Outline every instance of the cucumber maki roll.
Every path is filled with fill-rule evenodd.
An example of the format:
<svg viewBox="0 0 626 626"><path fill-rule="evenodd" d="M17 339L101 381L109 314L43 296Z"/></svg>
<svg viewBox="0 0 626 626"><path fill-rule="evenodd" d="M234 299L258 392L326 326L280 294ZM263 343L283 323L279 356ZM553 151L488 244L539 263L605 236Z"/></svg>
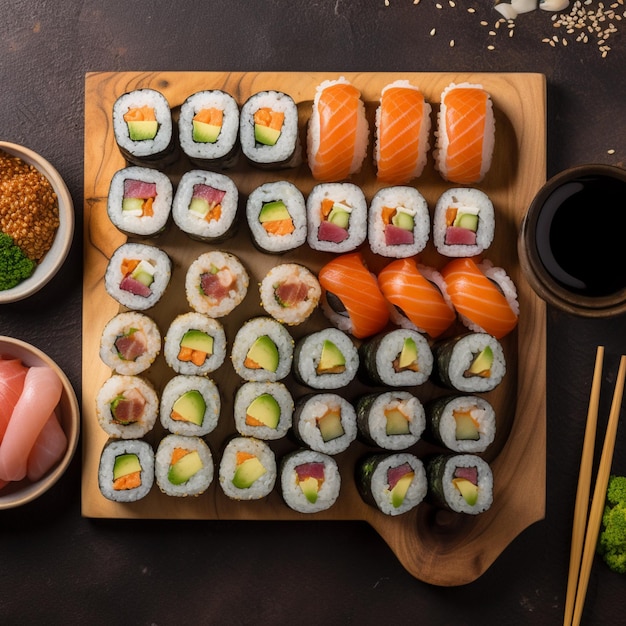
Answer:
<svg viewBox="0 0 626 626"><path fill-rule="evenodd" d="M291 394L285 385L280 382L259 382L249 381L240 386L236 392L234 402L234 416L236 429L243 436L250 436L263 440L275 440L284 437L291 427L294 407L294 402Z"/></svg>
<svg viewBox="0 0 626 626"><path fill-rule="evenodd" d="M154 452L150 444L141 440L109 440L105 445L101 454L98 471L98 483L101 494L106 498L114 502L127 503L135 502L147 496L152 488L154 481Z"/></svg>

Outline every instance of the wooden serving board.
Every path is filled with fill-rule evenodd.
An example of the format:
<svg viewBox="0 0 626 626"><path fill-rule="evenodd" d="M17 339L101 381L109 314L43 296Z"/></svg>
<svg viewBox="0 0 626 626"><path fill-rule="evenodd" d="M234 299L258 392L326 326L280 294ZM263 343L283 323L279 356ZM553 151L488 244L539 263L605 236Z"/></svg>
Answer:
<svg viewBox="0 0 626 626"><path fill-rule="evenodd" d="M412 575L431 584L452 586L468 583L481 575L517 534L545 515L546 457L545 412L545 307L521 276L516 249L517 233L524 210L545 179L546 139L546 77L538 74L403 73L112 72L87 74L85 88L84 273L83 298L83 443L82 514L88 517L117 518L293 520L304 519L365 520L375 528ZM493 166L480 187L492 198L496 211L496 237L485 257L505 268L517 286L521 309L519 327L503 341L508 368L504 383L486 396L496 408L498 436L484 458L490 462L494 473L494 503L489 511L477 516L456 515L437 510L426 501L402 517L387 517L362 501L353 478L355 462L371 449L358 441L337 457L342 478L340 498L328 511L308 516L293 512L282 501L278 487L263 501L235 503L224 495L216 479L205 494L196 498L179 499L166 497L155 487L144 500L128 505L112 503L100 495L97 482L99 456L107 437L97 423L94 397L111 372L97 357L102 328L121 308L105 293L103 277L110 254L127 239L113 227L106 214L108 187L114 173L126 165L114 141L111 119L112 106L117 97L132 89L150 87L161 91L169 101L175 118L184 99L198 90L220 88L232 94L241 105L254 92L270 89L288 92L298 104L302 141L316 87L322 81L343 75L361 90L371 127L382 87L396 79L406 79L421 89L433 107L433 129L441 92L450 82L480 82L493 96L497 132ZM262 254L253 247L246 225L242 222L237 235L220 246L239 256L252 274L247 298L224 322L229 347L242 321L264 312L259 305L258 283L273 264L295 261L317 270L332 256L311 251L307 246L279 257ZM173 274L166 295L148 314L155 319L163 335L175 315L189 310L184 294L184 275L190 262L212 246L192 241L173 225L152 242L168 252L173 261ZM256 170L242 161L227 173L235 180L242 200L262 182L284 179L294 182L306 196L314 184L305 160L299 168L273 171ZM240 382L228 359L212 376L222 392L222 410L218 428L205 438L212 450L217 470L223 442L235 433L232 406L233 393ZM424 174L414 183L432 207L448 185L438 176L430 157ZM352 179L370 200L379 187L371 160L371 143L363 171ZM160 392L172 374L161 355L145 374ZM304 325L289 328L295 339L329 324L318 311ZM165 170L176 184L184 172L195 168L183 157ZM444 392L429 382L412 390L423 402ZM420 258L426 263L440 268L445 263L430 244ZM297 444L289 437L270 444L279 457ZM340 392L352 400L367 389L358 380ZM436 449L422 440L410 450L422 458ZM364 250L374 272L388 262ZM155 446L164 434L159 423L146 438ZM286 382L296 398L308 391L288 378Z"/></svg>

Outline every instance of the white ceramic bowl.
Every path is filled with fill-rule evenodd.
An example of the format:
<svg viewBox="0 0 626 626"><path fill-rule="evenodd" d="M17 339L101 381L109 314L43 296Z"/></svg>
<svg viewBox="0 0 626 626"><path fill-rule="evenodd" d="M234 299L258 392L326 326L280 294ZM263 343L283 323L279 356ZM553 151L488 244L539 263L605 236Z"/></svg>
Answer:
<svg viewBox="0 0 626 626"><path fill-rule="evenodd" d="M56 372L62 382L62 393L58 408L59 419L68 441L67 448L61 460L40 479L35 482L31 482L26 478L18 482L10 483L0 490L0 510L18 507L34 500L50 489L61 477L67 469L76 451L80 432L80 412L76 395L66 375L52 359L36 347L17 339L4 336L0 336L0 356L18 358L27 366L48 366Z"/></svg>
<svg viewBox="0 0 626 626"><path fill-rule="evenodd" d="M58 172L51 164L38 154L26 148L16 144L4 142L0 142L0 150L20 158L27 163L35 166L50 182L58 198L60 223L51 248L39 264L31 276L11 289L0 291L0 304L14 302L27 298L35 293L51 280L63 264L70 249L74 232L74 208L72 198L62 178Z"/></svg>

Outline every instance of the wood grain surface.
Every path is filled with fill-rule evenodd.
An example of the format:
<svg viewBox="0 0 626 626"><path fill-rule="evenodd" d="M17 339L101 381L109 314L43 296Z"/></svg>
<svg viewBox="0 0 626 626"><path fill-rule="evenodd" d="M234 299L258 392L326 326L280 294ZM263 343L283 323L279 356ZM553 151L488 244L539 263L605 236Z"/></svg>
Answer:
<svg viewBox="0 0 626 626"><path fill-rule="evenodd" d="M82 430L83 434L82 515L94 518L288 520L310 519L363 520L372 525L412 575L431 584L448 586L464 584L477 579L520 532L545 516L546 485L545 308L521 275L517 254L517 232L526 206L546 178L546 78L541 74L401 73L108 72L85 75L85 128ZM361 501L353 477L355 462L371 448L358 441L337 457L342 477L341 497L329 511L307 516L293 512L282 502L278 487L262 501L240 503L227 498L215 480L206 493L196 498L168 498L155 487L145 499L131 505L116 504L101 497L97 482L99 457L107 437L97 423L94 397L111 372L97 357L102 328L121 308L105 291L103 277L109 257L127 238L114 228L105 212L109 185L114 173L126 165L114 141L111 119L112 106L117 97L135 88L150 87L161 91L169 102L175 118L184 99L198 90L219 88L231 93L241 104L253 93L271 88L288 92L298 104L302 142L315 89L322 80L344 75L361 90L372 129L377 99L386 83L405 78L420 88L433 106L433 126L441 92L450 82L479 82L492 94L496 121L496 143L492 168L479 187L491 197L496 210L496 237L485 257L505 268L517 286L521 312L518 328L503 340L508 370L503 384L486 396L496 409L498 436L484 458L490 462L494 475L494 504L488 512L477 516L456 515L435 509L428 501L398 518L387 517ZM244 303L223 321L230 347L237 328L248 318L262 313L257 285L267 270L279 262L299 262L316 271L332 257L303 248L278 257L262 254L254 248L244 222L235 236L220 246L239 256L251 273L250 289ZM167 251L173 261L172 280L163 300L147 313L158 323L163 336L174 316L189 310L184 293L184 275L191 261L212 246L193 241L172 225L152 243ZM242 202L256 186L271 180L292 180L306 196L314 184L305 160L299 168L273 171L256 170L242 162L227 172L236 182ZM222 410L218 428L205 438L211 447L217 469L223 444L235 432L231 401L240 382L228 359L212 376L222 392ZM451 186L438 176L430 155L426 171L414 184L432 207L443 191ZM352 179L370 199L378 188L371 157L371 141L364 169ZM161 355L145 374L160 392L172 374ZM328 325L320 311L305 324L289 328L294 338ZM195 168L183 157L164 170L176 185L182 173ZM423 402L444 392L429 382L412 390ZM421 256L424 262L439 268L445 263L430 244ZM297 444L289 437L271 444L278 458ZM356 381L340 392L353 401L367 387ZM422 458L437 449L423 440L410 450ZM380 269L386 261L365 251L372 270ZM146 439L156 446L164 433L158 424ZM289 378L286 382L296 398L307 391Z"/></svg>

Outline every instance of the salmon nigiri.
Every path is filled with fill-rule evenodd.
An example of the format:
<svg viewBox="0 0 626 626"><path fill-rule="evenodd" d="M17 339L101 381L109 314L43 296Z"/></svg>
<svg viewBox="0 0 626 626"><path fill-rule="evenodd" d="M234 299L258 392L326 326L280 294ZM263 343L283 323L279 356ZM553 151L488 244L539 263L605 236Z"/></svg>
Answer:
<svg viewBox="0 0 626 626"><path fill-rule="evenodd" d="M386 327L389 317L387 303L379 289L376 278L366 266L362 256L358 251L337 256L320 269L318 279L323 290L322 305L324 312L334 325L358 338L363 338L376 334Z"/></svg>
<svg viewBox="0 0 626 626"><path fill-rule="evenodd" d="M502 268L494 267L490 261L484 261L478 265L473 258L458 258L448 263L441 272L446 284L448 294L455 308L465 325L472 330L488 333L498 339L512 331L518 323L519 308L516 289L513 283Z"/></svg>
<svg viewBox="0 0 626 626"><path fill-rule="evenodd" d="M0 357L0 442L1 442L12 414L13 409L19 398L22 392L27 369L19 359L5 358Z"/></svg>

